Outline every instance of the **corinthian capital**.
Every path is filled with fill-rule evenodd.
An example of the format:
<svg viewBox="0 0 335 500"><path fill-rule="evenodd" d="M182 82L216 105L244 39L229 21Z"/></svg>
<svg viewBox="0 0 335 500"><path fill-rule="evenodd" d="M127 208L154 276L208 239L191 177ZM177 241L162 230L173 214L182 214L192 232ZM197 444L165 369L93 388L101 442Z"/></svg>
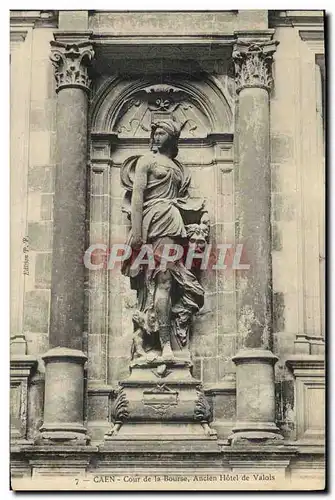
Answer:
<svg viewBox="0 0 335 500"><path fill-rule="evenodd" d="M269 91L271 88L273 83L272 72L273 55L279 42L274 41L260 42L247 42L242 40L238 40L234 47L233 54L233 59L235 64L236 92L239 93L243 88L254 87L263 88Z"/></svg>
<svg viewBox="0 0 335 500"><path fill-rule="evenodd" d="M94 55L94 51L90 42L84 42L68 44L55 41L51 41L51 45L52 49L50 58L55 69L56 89L57 92L63 88L72 87L78 87L88 91L90 87L90 79L88 75L88 67Z"/></svg>

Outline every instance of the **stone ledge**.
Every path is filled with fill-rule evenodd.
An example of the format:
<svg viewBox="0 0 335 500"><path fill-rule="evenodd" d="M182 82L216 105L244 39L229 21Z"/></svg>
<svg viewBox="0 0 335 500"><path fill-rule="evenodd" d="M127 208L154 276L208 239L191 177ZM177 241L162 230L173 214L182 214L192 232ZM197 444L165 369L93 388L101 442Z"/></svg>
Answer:
<svg viewBox="0 0 335 500"><path fill-rule="evenodd" d="M295 354L297 355L292 355L286 360L286 364L293 370L294 375L307 376L313 375L316 376L324 376L325 364L325 357L322 355L311 355Z"/></svg>
<svg viewBox="0 0 335 500"><path fill-rule="evenodd" d="M236 394L236 381L234 380L223 380L219 382L214 384L205 384L204 387L204 391L206 395L210 396L232 394Z"/></svg>
<svg viewBox="0 0 335 500"><path fill-rule="evenodd" d="M260 363L274 364L278 361L278 357L274 355L271 351L264 349L251 348L247 348L240 351L231 359L236 365L246 363L250 364L251 363L257 363L262 362Z"/></svg>
<svg viewBox="0 0 335 500"><path fill-rule="evenodd" d="M29 355L12 355L10 359L10 366L11 376L15 376L28 377L31 373L34 368L36 368L38 362L36 357Z"/></svg>
<svg viewBox="0 0 335 500"><path fill-rule="evenodd" d="M85 363L88 357L81 351L76 349L72 349L61 347L56 347L51 349L45 354L42 357L45 363L52 361L52 362L59 361L65 361L74 362Z"/></svg>

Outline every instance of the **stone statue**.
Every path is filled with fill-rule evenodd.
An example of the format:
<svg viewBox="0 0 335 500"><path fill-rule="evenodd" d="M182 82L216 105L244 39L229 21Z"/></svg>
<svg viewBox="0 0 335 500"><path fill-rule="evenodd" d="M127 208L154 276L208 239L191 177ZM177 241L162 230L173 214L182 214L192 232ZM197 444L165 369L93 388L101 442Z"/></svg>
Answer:
<svg viewBox="0 0 335 500"><path fill-rule="evenodd" d="M157 358L165 361L177 359L189 359L189 343L192 318L204 304L204 290L198 280L196 269L185 267L185 254L164 269L160 268L163 244L179 244L186 250L192 245L201 250L208 239L209 231L209 220L204 200L191 199L188 190L191 179L185 168L175 159L178 153L178 141L180 134L180 127L174 119L164 118L151 124L150 152L142 156L133 156L126 160L121 169L121 182L126 191L122 210L127 213L131 223L127 244L133 249L132 256L123 262L122 273L130 277L132 289L137 289L138 309L133 315L134 337L132 352L132 359L153 360ZM144 244L150 244L156 265L154 270L147 265L141 265L132 270L132 262Z"/></svg>

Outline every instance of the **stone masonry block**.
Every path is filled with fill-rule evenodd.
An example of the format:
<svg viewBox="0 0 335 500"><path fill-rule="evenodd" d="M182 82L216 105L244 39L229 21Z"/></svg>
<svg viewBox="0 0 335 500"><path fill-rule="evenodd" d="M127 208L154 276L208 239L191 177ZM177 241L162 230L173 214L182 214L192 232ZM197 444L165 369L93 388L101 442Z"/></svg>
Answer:
<svg viewBox="0 0 335 500"><path fill-rule="evenodd" d="M50 253L36 253L35 262L35 287L40 288L47 289L51 287L51 276L52 254Z"/></svg>
<svg viewBox="0 0 335 500"><path fill-rule="evenodd" d="M218 321L221 333L231 333L236 331L236 300L234 292L230 292L226 293L218 293L218 306L219 310Z"/></svg>
<svg viewBox="0 0 335 500"><path fill-rule="evenodd" d="M52 222L32 222L28 224L28 234L30 245L30 250L43 251L52 250L52 245L53 231Z"/></svg>
<svg viewBox="0 0 335 500"><path fill-rule="evenodd" d="M297 187L297 179L296 181L297 174L295 166L291 163L271 163L271 190L274 194L274 192L290 193L295 191Z"/></svg>
<svg viewBox="0 0 335 500"><path fill-rule="evenodd" d="M56 101L53 99L47 99L43 101L32 101L31 106L30 122L32 131L56 131Z"/></svg>
<svg viewBox="0 0 335 500"><path fill-rule="evenodd" d="M110 195L114 198L122 198L125 192L121 185L120 180L120 169L114 166L111 167L110 176L110 190L111 188Z"/></svg>
<svg viewBox="0 0 335 500"><path fill-rule="evenodd" d="M29 192L28 195L28 204L27 217L29 221L39 221L41 216L41 194L38 192Z"/></svg>
<svg viewBox="0 0 335 500"><path fill-rule="evenodd" d="M200 358L193 357L192 360L193 363L192 372L193 377L199 380L202 380L202 359Z"/></svg>
<svg viewBox="0 0 335 500"><path fill-rule="evenodd" d="M50 149L49 153L50 159L50 163L56 164L57 160L57 136L56 132L50 132Z"/></svg>
<svg viewBox="0 0 335 500"><path fill-rule="evenodd" d="M31 131L30 134L29 162L32 165L44 165L48 164L52 161L50 153L51 135L50 131Z"/></svg>
<svg viewBox="0 0 335 500"><path fill-rule="evenodd" d="M207 333L216 331L217 327L217 299L216 294L211 294L207 293L205 296L205 302L203 307L199 313L196 316L193 323L193 334L194 338L196 338Z"/></svg>
<svg viewBox="0 0 335 500"><path fill-rule="evenodd" d="M224 195L233 195L234 187L233 181L234 181L233 177L233 173L232 171L228 172L224 172L220 169L219 168L218 174L219 194Z"/></svg>
<svg viewBox="0 0 335 500"><path fill-rule="evenodd" d="M42 221L43 220L52 220L53 216L53 195L51 194L42 194L41 197L41 208L40 206L41 214L40 213Z"/></svg>
<svg viewBox="0 0 335 500"><path fill-rule="evenodd" d="M44 193L54 193L54 183L55 167L51 165L45 166L31 166L28 173L28 187L29 191L41 191Z"/></svg>
<svg viewBox="0 0 335 500"><path fill-rule="evenodd" d="M110 383L116 384L117 382L126 378L129 376L129 364L130 360L129 357L110 357L108 363L108 378Z"/></svg>
<svg viewBox="0 0 335 500"><path fill-rule="evenodd" d="M234 200L233 196L228 194L229 195L223 194L225 195L218 195L218 222L233 222L234 220Z"/></svg>
<svg viewBox="0 0 335 500"><path fill-rule="evenodd" d="M90 220L96 222L108 221L109 213L109 195L92 195L91 197Z"/></svg>
<svg viewBox="0 0 335 500"><path fill-rule="evenodd" d="M205 335L199 336L192 342L191 346L191 350L192 354L198 357L216 357L218 354L218 337L216 331L213 333L209 333Z"/></svg>
<svg viewBox="0 0 335 500"><path fill-rule="evenodd" d="M235 289L236 284L235 281L235 271L230 267L232 266L227 263L227 269L218 270L217 273L217 284L218 292L233 292ZM230 260L228 256L228 261Z"/></svg>
<svg viewBox="0 0 335 500"><path fill-rule="evenodd" d="M219 335L218 336L218 353L222 360L223 359L231 359L236 353L236 338L235 334L221 334Z"/></svg>
<svg viewBox="0 0 335 500"><path fill-rule="evenodd" d="M225 360L221 358L219 358L219 378L220 380L226 376L229 375L236 373L236 368L234 362L230 359Z"/></svg>
<svg viewBox="0 0 335 500"><path fill-rule="evenodd" d="M40 358L49 348L49 334L45 332L25 331L25 336L27 344L27 354L32 355L38 356L39 367L39 371L41 368L44 373L44 363Z"/></svg>
<svg viewBox="0 0 335 500"><path fill-rule="evenodd" d="M293 140L291 136L286 135L282 134L280 134L271 137L271 157L273 162L280 163L286 161L290 161L293 156Z"/></svg>
<svg viewBox="0 0 335 500"><path fill-rule="evenodd" d="M296 215L296 205L297 201L296 198L296 194L272 193L272 217L274 221L289 221L295 219Z"/></svg>
<svg viewBox="0 0 335 500"><path fill-rule="evenodd" d="M203 358L203 383L213 383L218 381L219 379L219 366L218 368L219 363L219 359L218 357L214 357L212 358Z"/></svg>
<svg viewBox="0 0 335 500"><path fill-rule="evenodd" d="M33 332L48 332L49 312L49 305L50 295L49 291L43 290L32 291L26 292L25 296L24 309L24 329Z"/></svg>

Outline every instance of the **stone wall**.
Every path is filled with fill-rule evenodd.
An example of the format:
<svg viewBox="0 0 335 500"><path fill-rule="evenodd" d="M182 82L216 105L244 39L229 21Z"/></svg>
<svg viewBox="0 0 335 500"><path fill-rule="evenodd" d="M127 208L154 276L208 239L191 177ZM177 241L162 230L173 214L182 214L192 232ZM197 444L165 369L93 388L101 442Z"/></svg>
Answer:
<svg viewBox="0 0 335 500"><path fill-rule="evenodd" d="M53 225L52 218L54 182L56 155L56 98L53 71L49 58L53 28L35 28L32 33L31 82L29 133L29 154L27 216L27 235L29 239L29 275L26 279L25 288L24 317L24 332L27 342L27 353L40 356L48 350L49 344L49 322L52 246ZM42 371L44 363L39 363Z"/></svg>
<svg viewBox="0 0 335 500"><path fill-rule="evenodd" d="M286 367L286 359L295 352L299 352L298 338L310 334L312 338L323 338L322 325L321 290L323 286L321 276L320 256L323 252L318 233L322 228L320 212L324 198L324 186L321 179L324 167L323 155L317 153L317 131L320 126L317 120L317 89L315 77L316 60L313 53L302 38L298 28L286 27L277 27L275 37L279 43L274 59L274 71L275 85L271 101L271 179L272 201L272 252L273 274L273 311L274 317L273 332L274 352L279 358L276 368L277 408L278 421L287 437L294 438L296 411L294 404L294 381L291 370Z"/></svg>

